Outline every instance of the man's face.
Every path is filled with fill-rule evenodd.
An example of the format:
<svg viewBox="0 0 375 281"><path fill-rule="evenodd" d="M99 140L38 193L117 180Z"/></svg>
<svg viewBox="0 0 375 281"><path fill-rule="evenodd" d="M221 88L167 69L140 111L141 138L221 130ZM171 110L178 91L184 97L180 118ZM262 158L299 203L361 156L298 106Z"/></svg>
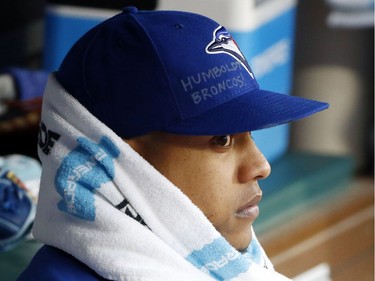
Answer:
<svg viewBox="0 0 375 281"><path fill-rule="evenodd" d="M270 174L270 167L268 162L257 148L249 133L245 133L223 136L186 136L163 133L153 133L127 141L131 146L160 172L179 188L199 207L214 226L227 240L232 246L241 251L247 248L252 238L251 225L259 214L258 203L263 195L258 185L258 180L265 178Z"/></svg>

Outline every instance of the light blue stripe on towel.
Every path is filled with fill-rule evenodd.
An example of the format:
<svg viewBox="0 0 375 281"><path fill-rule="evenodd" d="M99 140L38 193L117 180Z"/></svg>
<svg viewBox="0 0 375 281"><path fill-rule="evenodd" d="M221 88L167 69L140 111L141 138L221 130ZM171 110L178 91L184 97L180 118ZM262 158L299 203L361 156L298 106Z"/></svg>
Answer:
<svg viewBox="0 0 375 281"><path fill-rule="evenodd" d="M262 250L261 246L258 240L253 238L252 241L249 246L245 253L244 252L243 256L250 261L262 266L265 267L267 266L265 261L264 258L264 254Z"/></svg>
<svg viewBox="0 0 375 281"><path fill-rule="evenodd" d="M232 247L229 244L223 237L215 239L212 243L205 245L202 249L193 251L186 259L195 266L203 271L208 273L217 280L225 280L233 278L244 272L248 270L250 263L242 255Z"/></svg>
<svg viewBox="0 0 375 281"><path fill-rule="evenodd" d="M99 144L95 143L86 138L82 137L77 139L78 146L65 157L57 171L55 179L56 189L62 198L57 207L62 211L69 213L77 217L94 222L96 213L94 202L94 192L103 184L112 180L115 174L113 160L119 156L120 152L114 143L107 137L103 136Z"/></svg>

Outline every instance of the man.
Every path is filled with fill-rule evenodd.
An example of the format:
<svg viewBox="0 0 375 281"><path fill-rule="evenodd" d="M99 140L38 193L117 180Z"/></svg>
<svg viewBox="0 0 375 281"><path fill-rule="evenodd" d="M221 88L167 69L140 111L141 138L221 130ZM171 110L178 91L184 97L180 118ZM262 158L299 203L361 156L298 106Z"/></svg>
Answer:
<svg viewBox="0 0 375 281"><path fill-rule="evenodd" d="M120 14L95 27L81 38L68 53L60 68L50 79L44 96L41 126L39 155L43 164L43 171L38 209L33 231L36 238L46 244L37 254L19 280L150 280L288 280L283 276L276 273L253 232L252 224L259 214L258 204L263 195L257 182L270 174L270 166L251 138L251 131L277 125L304 117L326 108L328 104L260 90L250 67L230 35L222 26L205 17L190 13L167 11L139 11L129 6Z"/></svg>

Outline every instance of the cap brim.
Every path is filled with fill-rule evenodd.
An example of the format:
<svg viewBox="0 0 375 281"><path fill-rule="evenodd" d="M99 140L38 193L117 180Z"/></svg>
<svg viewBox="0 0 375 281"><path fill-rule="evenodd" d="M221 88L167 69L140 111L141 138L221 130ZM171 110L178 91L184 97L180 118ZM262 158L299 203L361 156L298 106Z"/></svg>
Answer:
<svg viewBox="0 0 375 281"><path fill-rule="evenodd" d="M176 123L171 126L168 126L167 131L174 133L192 135L213 135L232 134L263 129L287 123L304 118L318 112L328 108L328 104L323 102L262 90L256 90L249 93L245 94L193 118Z"/></svg>

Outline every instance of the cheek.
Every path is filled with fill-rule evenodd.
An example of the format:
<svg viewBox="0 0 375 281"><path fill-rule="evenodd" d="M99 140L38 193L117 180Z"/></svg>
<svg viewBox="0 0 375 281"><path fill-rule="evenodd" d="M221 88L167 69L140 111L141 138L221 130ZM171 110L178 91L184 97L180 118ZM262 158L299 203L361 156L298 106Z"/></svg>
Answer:
<svg viewBox="0 0 375 281"><path fill-rule="evenodd" d="M236 205L235 178L234 163L229 159L225 158L221 155L215 154L190 151L185 151L179 150L164 155L157 160L155 164L156 168L181 190L196 206L200 208L205 215L218 230L223 229L234 214Z"/></svg>
<svg viewBox="0 0 375 281"><path fill-rule="evenodd" d="M183 179L180 179L179 184L175 184L192 200L194 204L198 206L215 227L218 227L227 221L233 212L233 205L234 197L232 179L232 172L227 169L209 169L210 165L196 165L195 168L190 170L190 173L185 173Z"/></svg>

